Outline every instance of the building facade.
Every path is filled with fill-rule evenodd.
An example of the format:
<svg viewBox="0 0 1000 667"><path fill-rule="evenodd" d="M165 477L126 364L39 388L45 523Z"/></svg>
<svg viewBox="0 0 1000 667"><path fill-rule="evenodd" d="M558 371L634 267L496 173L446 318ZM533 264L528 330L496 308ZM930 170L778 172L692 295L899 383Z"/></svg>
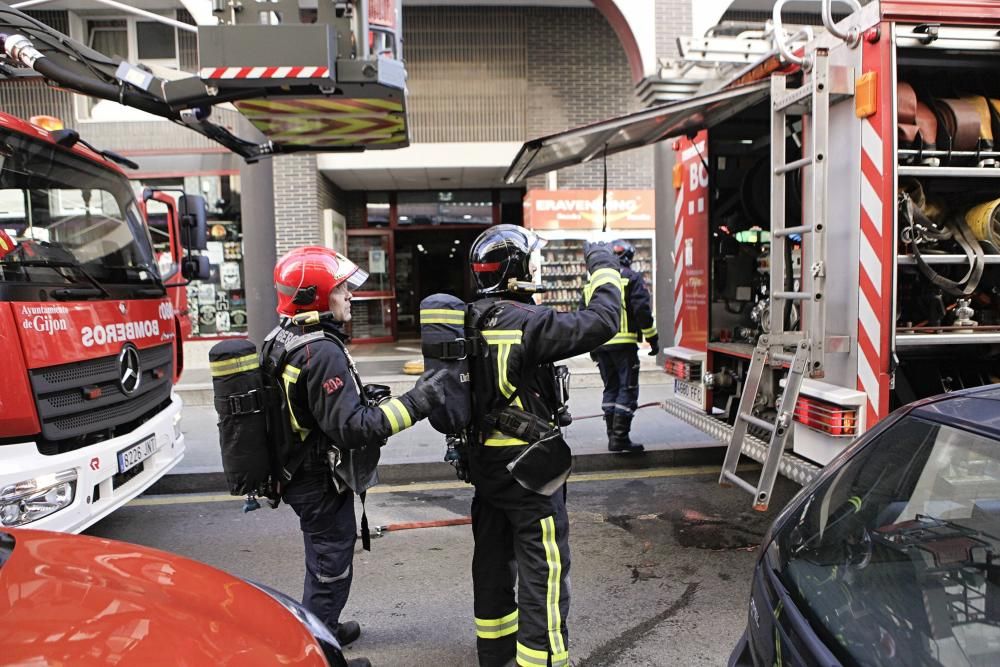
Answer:
<svg viewBox="0 0 1000 667"><path fill-rule="evenodd" d="M657 73L657 59L676 56L675 37L691 32L691 0L548 0L498 3L403 0L403 56L408 70L410 146L401 150L280 156L272 159L274 254L305 244L327 245L345 252L372 275L353 303L355 340L390 340L418 336L417 306L422 295L447 290L469 299L472 295L465 259L471 241L488 225L504 222L525 224L525 203L552 191L573 191L581 206L598 201L605 184L612 200L616 191L658 191L660 165L654 147L616 155L515 184L503 183L505 170L525 140L639 109L655 100L641 91ZM44 113L61 118L93 144L129 156L141 166L133 175L137 185L204 193L209 204L211 280L189 287L191 311L197 313L196 336L205 339L246 334L248 300L241 184L242 161L190 130L105 101L96 102L48 87L36 78L0 85L0 106L22 118ZM28 11L35 17L103 53L193 72L197 70L197 34L86 0L61 0ZM209 3L164 1L160 7L145 1L142 8L192 26ZM652 219L640 224L636 236L651 253L664 251L652 231L666 209L658 197ZM551 256L572 268L574 243L589 231L583 228L578 235L554 235L568 254ZM214 110L216 120L236 129L240 115L223 108Z"/></svg>

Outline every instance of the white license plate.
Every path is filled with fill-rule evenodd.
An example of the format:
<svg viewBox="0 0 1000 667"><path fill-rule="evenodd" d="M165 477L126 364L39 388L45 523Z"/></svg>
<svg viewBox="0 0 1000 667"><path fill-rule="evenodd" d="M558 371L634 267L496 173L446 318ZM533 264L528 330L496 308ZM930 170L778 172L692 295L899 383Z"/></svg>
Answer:
<svg viewBox="0 0 1000 667"><path fill-rule="evenodd" d="M704 409L704 399L703 388L700 383L696 383L688 382L674 378L674 395L694 404L700 408Z"/></svg>
<svg viewBox="0 0 1000 667"><path fill-rule="evenodd" d="M122 473L134 467L152 455L156 450L156 440L155 435L147 438L134 445L122 450L117 453L119 473Z"/></svg>

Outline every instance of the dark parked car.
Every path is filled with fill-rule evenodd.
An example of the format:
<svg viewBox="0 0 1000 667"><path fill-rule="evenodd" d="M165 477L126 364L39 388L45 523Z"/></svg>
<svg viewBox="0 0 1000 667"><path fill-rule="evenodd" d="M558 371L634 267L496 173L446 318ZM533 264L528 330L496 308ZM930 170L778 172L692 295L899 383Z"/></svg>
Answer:
<svg viewBox="0 0 1000 667"><path fill-rule="evenodd" d="M767 533L753 579L746 630L730 659L730 665L932 665L1000 665L1000 384L918 401L895 412L829 464L820 477L801 491L778 516Z"/></svg>
<svg viewBox="0 0 1000 667"><path fill-rule="evenodd" d="M199 562L165 552L118 541L36 530L0 528L0 664L7 665L225 665L294 665L300 667L343 667L345 662L336 639L317 617L283 594L243 580Z"/></svg>

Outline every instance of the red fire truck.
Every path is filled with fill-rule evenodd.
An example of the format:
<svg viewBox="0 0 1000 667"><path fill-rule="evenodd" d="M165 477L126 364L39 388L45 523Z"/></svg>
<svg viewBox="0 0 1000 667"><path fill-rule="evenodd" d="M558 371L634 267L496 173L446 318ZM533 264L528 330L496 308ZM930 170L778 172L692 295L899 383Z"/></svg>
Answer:
<svg viewBox="0 0 1000 667"><path fill-rule="evenodd" d="M780 472L800 482L808 481L852 440L898 406L928 395L1000 381L1000 151L1000 85L994 75L1000 63L1000 3L993 0L885 0L851 8L853 13L834 23L830 0L823 0L821 14L826 30L814 36L811 27L786 32L781 22L782 0L775 5L772 43L764 50L715 38L685 41L688 56L709 61L715 51L733 63L756 52L700 96L526 143L507 175L511 181L672 137L676 154L674 174L673 262L661 268L658 285L674 284L674 347L665 350L665 371L675 377L675 398L664 404L667 411L730 444L720 481L750 491L756 509L766 509L775 477ZM750 484L734 474L741 453L764 463L760 480Z"/></svg>
<svg viewBox="0 0 1000 667"><path fill-rule="evenodd" d="M182 197L177 208L172 197L162 193L147 194L166 203L167 257L158 264L142 204L137 203L130 183L114 162L127 159L89 147L74 130L46 129L0 113L0 366L4 383L0 391L0 527L24 526L70 532L80 531L142 492L179 462L185 449L179 425L182 405L173 388L183 368L181 337L185 290L176 288L187 278L206 278L207 257L184 256L181 248L198 249L205 235L204 202L200 197Z"/></svg>

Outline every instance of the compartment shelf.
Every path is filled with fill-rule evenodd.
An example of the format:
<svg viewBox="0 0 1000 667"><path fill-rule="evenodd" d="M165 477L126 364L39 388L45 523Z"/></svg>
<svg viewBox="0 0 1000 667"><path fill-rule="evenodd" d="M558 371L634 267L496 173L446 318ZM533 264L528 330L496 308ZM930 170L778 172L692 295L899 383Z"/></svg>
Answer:
<svg viewBox="0 0 1000 667"><path fill-rule="evenodd" d="M968 264L968 258L964 255L942 255L924 254L920 255L926 264L931 265ZM917 265L916 259L911 255L897 255L897 263L900 265ZM1000 255L984 255L985 264L1000 264Z"/></svg>
<svg viewBox="0 0 1000 667"><path fill-rule="evenodd" d="M1000 332L978 333L936 333L927 334L905 333L897 333L895 339L897 348L902 347L913 347L935 345L987 344L995 344L1000 343Z"/></svg>
<svg viewBox="0 0 1000 667"><path fill-rule="evenodd" d="M1000 178L1000 168L988 167L925 167L906 165L901 165L897 167L897 174L901 176L924 177L953 177Z"/></svg>
<svg viewBox="0 0 1000 667"><path fill-rule="evenodd" d="M751 358L756 345L749 343L727 342L709 342L707 348L709 351L722 353L747 359Z"/></svg>

